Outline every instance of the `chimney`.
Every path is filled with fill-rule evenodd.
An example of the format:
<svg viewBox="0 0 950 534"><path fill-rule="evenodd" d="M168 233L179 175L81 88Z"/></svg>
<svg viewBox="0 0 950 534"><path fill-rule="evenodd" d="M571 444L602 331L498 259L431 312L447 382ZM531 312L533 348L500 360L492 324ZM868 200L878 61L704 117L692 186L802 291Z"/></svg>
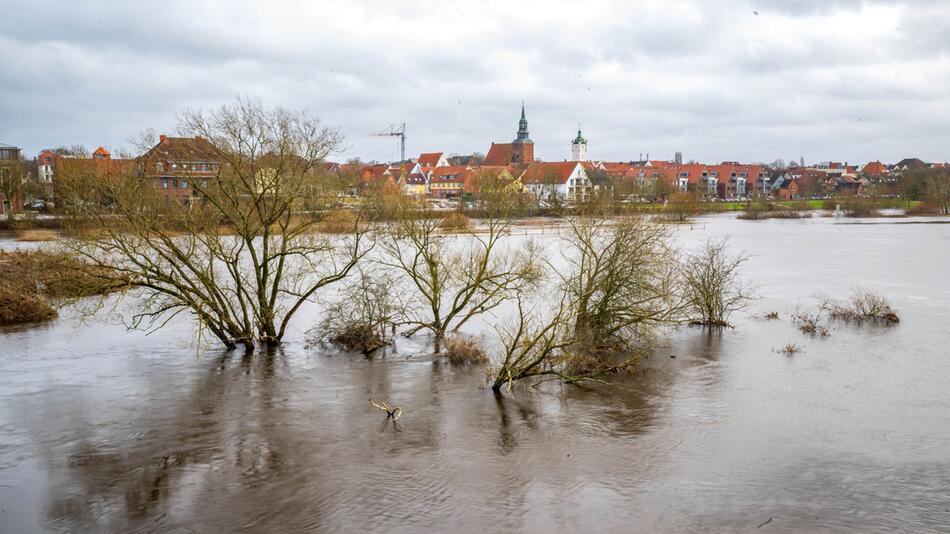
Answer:
<svg viewBox="0 0 950 534"><path fill-rule="evenodd" d="M167 142L167 137L165 134L161 134L159 137L160 143L164 144L165 143Z"/></svg>

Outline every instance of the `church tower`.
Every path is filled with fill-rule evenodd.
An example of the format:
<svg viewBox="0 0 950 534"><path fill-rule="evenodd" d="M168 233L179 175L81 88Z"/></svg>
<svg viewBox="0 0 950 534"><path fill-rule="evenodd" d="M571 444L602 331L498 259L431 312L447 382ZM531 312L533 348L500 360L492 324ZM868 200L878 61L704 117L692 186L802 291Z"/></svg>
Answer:
<svg viewBox="0 0 950 534"><path fill-rule="evenodd" d="M571 149L572 161L588 161L587 148L587 141L583 136L579 125L579 127L576 138L572 142Z"/></svg>
<svg viewBox="0 0 950 534"><path fill-rule="evenodd" d="M525 113L524 103L523 102L521 117L516 139L512 143L511 164L530 163L534 162L533 141L529 138L528 125Z"/></svg>

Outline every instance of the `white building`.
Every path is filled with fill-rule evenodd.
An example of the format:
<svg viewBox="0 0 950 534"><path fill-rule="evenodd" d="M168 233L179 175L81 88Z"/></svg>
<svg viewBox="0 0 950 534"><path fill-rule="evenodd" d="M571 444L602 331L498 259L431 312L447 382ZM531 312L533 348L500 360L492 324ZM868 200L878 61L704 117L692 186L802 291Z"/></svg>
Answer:
<svg viewBox="0 0 950 534"><path fill-rule="evenodd" d="M520 180L527 190L543 201L559 200L573 201L586 199L591 188L591 183L583 165L577 161L570 162L536 162L530 165L521 176Z"/></svg>

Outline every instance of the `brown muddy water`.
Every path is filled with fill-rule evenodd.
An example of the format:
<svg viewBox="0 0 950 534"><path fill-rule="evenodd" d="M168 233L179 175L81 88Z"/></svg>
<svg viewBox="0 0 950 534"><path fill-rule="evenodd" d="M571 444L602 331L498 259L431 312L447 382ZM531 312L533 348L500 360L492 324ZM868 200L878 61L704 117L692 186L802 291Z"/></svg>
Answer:
<svg viewBox="0 0 950 534"><path fill-rule="evenodd" d="M0 330L0 532L579 532L948 532L950 523L950 225L821 219L748 222L715 215L678 231L684 246L693 246L710 236L729 236L732 248L752 254L745 271L761 296L747 312L735 316L736 330L712 335L697 329L681 329L641 370L615 387L520 388L499 397L484 387L484 369L450 367L425 354L425 340L403 341L385 357L370 359L304 348L303 331L312 320L302 316L292 339L279 352L247 358L238 352L195 355L186 321L155 334L129 333L105 316L81 325L68 309L51 325ZM885 293L903 317L897 327L835 326L827 339L804 337L788 320L795 308L813 306L818 292L841 297L859 286ZM366 401L371 397L404 407L405 413L395 425ZM791 341L803 351L789 358L772 350ZM754 318L771 310L782 314L778 322Z"/></svg>

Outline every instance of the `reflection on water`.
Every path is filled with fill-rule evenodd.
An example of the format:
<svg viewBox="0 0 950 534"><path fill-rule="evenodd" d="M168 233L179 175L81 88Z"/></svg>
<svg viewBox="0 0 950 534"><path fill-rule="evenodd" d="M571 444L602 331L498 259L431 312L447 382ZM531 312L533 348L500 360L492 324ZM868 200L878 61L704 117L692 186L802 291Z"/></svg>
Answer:
<svg viewBox="0 0 950 534"><path fill-rule="evenodd" d="M742 222L716 216L678 232L685 247L711 236L730 235L732 246L752 253L747 270L762 297L748 314L735 317L736 330L720 333L685 328L615 387L546 385L498 395L485 388L483 368L447 366L422 353L425 341L401 340L398 349L373 359L305 350L301 332L282 349L247 357L239 353L194 355L187 324L177 323L156 337L128 332L102 321L78 329L68 316L45 327L0 332L0 531L364 532L475 531L747 531L771 518L762 531L942 532L950 528L950 373L946 360L949 289L946 279L948 225L841 225L829 220ZM837 325L828 339L803 338L786 319L796 306L811 306L818 291L838 295L860 285L888 294L903 318L894 329ZM367 402L370 397L404 407L405 414L395 423ZM788 359L772 350L790 340L804 351ZM751 316L777 310L784 319L768 322Z"/></svg>

